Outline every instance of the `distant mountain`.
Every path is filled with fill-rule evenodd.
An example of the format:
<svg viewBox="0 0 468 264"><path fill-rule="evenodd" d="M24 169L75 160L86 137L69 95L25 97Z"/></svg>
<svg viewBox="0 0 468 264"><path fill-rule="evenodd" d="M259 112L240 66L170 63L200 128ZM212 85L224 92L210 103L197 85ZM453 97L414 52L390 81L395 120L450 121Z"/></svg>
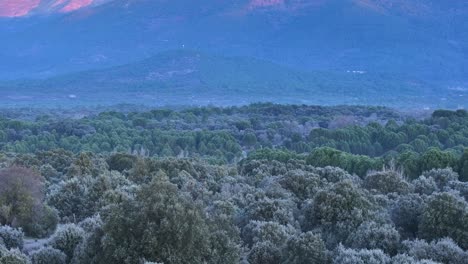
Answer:
<svg viewBox="0 0 468 264"><path fill-rule="evenodd" d="M468 96L468 91L444 89L417 79L407 79L392 75L371 73L363 71L325 71L303 72L261 60L244 57L226 57L209 55L202 52L183 50L165 52L147 59L126 65L59 76L41 80L25 80L0 83L0 104L14 106L22 105L49 106L88 105L109 105L121 103L132 103L150 105L232 105L263 101L282 103L335 105L342 104L382 105L406 108L443 107L455 108L461 105L468 106L463 96Z"/></svg>
<svg viewBox="0 0 468 264"><path fill-rule="evenodd" d="M465 82L468 75L468 5L464 0L441 1L437 0L228 0L224 1L212 0L161 0L59 1L61 5L55 5L58 0L6 0L6 2L19 4L27 1L39 4L19 18L0 18L0 79L28 78L33 77L45 78L69 72L103 68L137 61L151 56L162 51L185 48L194 49L218 55L254 57L306 71L364 71L380 74L398 75L402 78L414 78L440 82L446 87ZM74 12L61 12L56 6L64 7L74 3Z"/></svg>

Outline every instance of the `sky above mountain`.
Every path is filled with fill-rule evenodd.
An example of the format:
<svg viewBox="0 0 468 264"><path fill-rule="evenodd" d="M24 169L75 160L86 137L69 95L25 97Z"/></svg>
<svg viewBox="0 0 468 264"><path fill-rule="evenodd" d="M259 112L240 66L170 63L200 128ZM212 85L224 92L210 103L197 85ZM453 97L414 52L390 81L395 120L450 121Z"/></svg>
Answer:
<svg viewBox="0 0 468 264"><path fill-rule="evenodd" d="M96 6L108 1L102 0L0 0L0 16L5 17L20 17L32 15L42 14L61 13L65 13L75 11L85 7Z"/></svg>
<svg viewBox="0 0 468 264"><path fill-rule="evenodd" d="M138 0L0 0L0 17L19 17L59 13L66 13L79 10L83 8L98 6L107 2L124 2L128 3L140 1ZM352 2L360 7L382 13L391 10L402 12L415 15L430 12L431 8L437 5L430 0L342 0ZM303 9L312 6L321 6L334 0L241 0L239 1L221 1L227 6L232 5L229 3L236 3L235 7L240 10L231 10L241 12L268 9L287 11ZM159 2L163 6L171 1L155 0L155 2ZM462 0L452 0L451 3L455 5ZM201 5L207 1L200 1Z"/></svg>

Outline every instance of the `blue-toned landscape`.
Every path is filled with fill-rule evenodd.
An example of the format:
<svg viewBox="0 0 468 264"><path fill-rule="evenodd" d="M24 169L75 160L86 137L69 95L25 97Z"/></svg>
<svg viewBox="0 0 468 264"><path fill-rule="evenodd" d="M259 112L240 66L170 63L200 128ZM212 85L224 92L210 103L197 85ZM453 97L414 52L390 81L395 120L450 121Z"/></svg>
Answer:
<svg viewBox="0 0 468 264"><path fill-rule="evenodd" d="M0 0L0 264L407 264L468 264L468 45L468 1L462 0L27 0Z"/></svg>

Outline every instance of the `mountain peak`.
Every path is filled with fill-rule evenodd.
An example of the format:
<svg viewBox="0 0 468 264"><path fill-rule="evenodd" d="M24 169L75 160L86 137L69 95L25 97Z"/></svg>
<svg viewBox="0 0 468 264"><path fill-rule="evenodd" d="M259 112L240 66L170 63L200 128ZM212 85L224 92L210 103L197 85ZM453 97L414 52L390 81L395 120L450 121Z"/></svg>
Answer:
<svg viewBox="0 0 468 264"><path fill-rule="evenodd" d="M361 8L370 10L381 13L392 11L411 15L420 14L426 14L435 8L438 9L449 6L451 9L466 2L462 0L452 0L449 5L441 3L437 3L432 0L324 0L242 0L238 1L228 0L221 3L217 1L207 0L192 2L185 0L175 0L171 1L157 0L0 0L0 17L19 17L59 13L67 13L85 8L96 7L108 2L114 2L124 7L130 4L145 5L154 9L155 13L159 13L159 9L171 9L175 7L179 9L184 9L184 6L189 6L193 9L211 9L219 6L223 11L247 13L260 10L288 11L304 10L311 7L320 7L337 2L341 4L348 2Z"/></svg>
<svg viewBox="0 0 468 264"><path fill-rule="evenodd" d="M21 17L35 15L39 15L57 13L67 13L88 7L97 6L110 1L115 1L113 0L0 0L0 17Z"/></svg>

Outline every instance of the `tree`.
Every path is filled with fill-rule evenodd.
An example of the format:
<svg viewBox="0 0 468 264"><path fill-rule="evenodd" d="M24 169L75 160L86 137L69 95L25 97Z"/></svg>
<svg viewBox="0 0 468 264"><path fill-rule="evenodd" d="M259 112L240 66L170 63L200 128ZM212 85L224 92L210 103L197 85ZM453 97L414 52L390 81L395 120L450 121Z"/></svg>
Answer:
<svg viewBox="0 0 468 264"><path fill-rule="evenodd" d="M292 170L294 171L289 171L283 176L279 180L282 187L292 192L295 196L301 200L310 199L315 193L321 185L321 180L320 176L314 173L309 172L301 170Z"/></svg>
<svg viewBox="0 0 468 264"><path fill-rule="evenodd" d="M443 239L434 241L430 243L423 240L419 240L405 241L403 243L404 249L408 255L416 259L421 260L428 259L442 263L457 264L461 264L465 263L468 258L468 251L463 251L452 239L448 238Z"/></svg>
<svg viewBox="0 0 468 264"><path fill-rule="evenodd" d="M47 218L52 217L52 226L54 223L53 217L54 212L52 211L43 204L44 192L43 180L40 175L29 169L18 167L11 167L6 169L0 170L0 224L16 227L20 227L25 231L27 235L38 236L48 232L43 230L41 223L46 225L51 224L50 221L46 221ZM50 227L45 229L50 229Z"/></svg>
<svg viewBox="0 0 468 264"><path fill-rule="evenodd" d="M346 243L349 247L357 249L380 249L386 253L390 255L395 255L397 251L400 241L400 236L397 230L393 226L386 224L379 224L375 222L365 222L358 227L357 230L350 235L347 240Z"/></svg>
<svg viewBox="0 0 468 264"><path fill-rule="evenodd" d="M367 220L371 219L371 215L373 211L374 205L365 193L349 180L345 180L334 184L328 188L321 190L315 195L311 205L305 208L304 217L305 226L310 229L315 227L325 229L328 233L332 235L331 239L327 238L333 244L346 239L348 235L352 232L362 223Z"/></svg>
<svg viewBox="0 0 468 264"><path fill-rule="evenodd" d="M291 200L283 199L273 199L266 197L253 202L245 208L245 212L243 216L243 223L247 223L252 220L269 222L268 221L276 222L282 225L293 225L295 222L293 213L296 206Z"/></svg>
<svg viewBox="0 0 468 264"><path fill-rule="evenodd" d="M210 242L212 235L204 215L198 206L186 197L178 192L177 186L171 183L166 178L154 178L152 182L144 186L137 192L135 197L122 197L120 202L110 206L101 214L104 223L103 228L106 237L102 245L103 249L102 253L106 260L121 263L139 263L142 258L147 260L168 263L209 263L214 256L210 256ZM224 241L215 241L222 244Z"/></svg>
<svg viewBox="0 0 468 264"><path fill-rule="evenodd" d="M427 239L430 241L446 237L450 237L464 249L468 249L468 206L467 202L456 194L447 192L442 193L437 193L432 195L422 213L419 229L421 238Z"/></svg>
<svg viewBox="0 0 468 264"><path fill-rule="evenodd" d="M395 193L400 194L408 194L411 190L410 185L401 175L394 171L384 171L380 172L374 172L367 175L364 180L364 187L370 190L375 190L380 193L383 194Z"/></svg>
<svg viewBox="0 0 468 264"><path fill-rule="evenodd" d="M126 170L130 170L134 165L137 159L136 156L130 155L131 154L120 153L116 153L109 157L107 161L110 170L116 170L120 172L122 172Z"/></svg>
<svg viewBox="0 0 468 264"><path fill-rule="evenodd" d="M358 250L344 248L342 245L339 245L333 259L333 264L390 264L392 259L380 250L370 250L366 249Z"/></svg>
<svg viewBox="0 0 468 264"><path fill-rule="evenodd" d="M438 186L433 177L431 177L427 178L426 176L422 175L421 176L413 181L414 191L416 193L423 195L430 195L435 192L439 190Z"/></svg>
<svg viewBox="0 0 468 264"><path fill-rule="evenodd" d="M419 220L422 214L425 204L423 199L419 195L415 194L410 194L408 195L399 196L396 201L390 209L390 216L393 222L396 226L400 233L404 237L415 237L418 233Z"/></svg>
<svg viewBox="0 0 468 264"><path fill-rule="evenodd" d="M440 263L429 260L424 259L419 261L410 256L409 256L405 254L400 254L393 257L391 263L394 264L440 264Z"/></svg>
<svg viewBox="0 0 468 264"><path fill-rule="evenodd" d="M257 138L254 133L247 133L243 138L243 144L246 146L251 147L257 144Z"/></svg>
<svg viewBox="0 0 468 264"><path fill-rule="evenodd" d="M68 180L60 182L60 183L52 187L47 199L48 203L59 210L59 214L62 220L72 222L79 221L92 215L97 201L91 201L89 198L94 179L89 176L83 176L81 177L74 177Z"/></svg>
<svg viewBox="0 0 468 264"><path fill-rule="evenodd" d="M272 242L259 242L254 245L250 251L248 255L248 260L250 264L280 264L281 262L281 252L279 248L271 243Z"/></svg>
<svg viewBox="0 0 468 264"><path fill-rule="evenodd" d="M31 253L30 255L32 263L33 264L66 264L67 262L66 263L67 256L61 251L60 250L48 247L45 247Z"/></svg>
<svg viewBox="0 0 468 264"><path fill-rule="evenodd" d="M450 168L446 168L442 169L433 169L424 173L423 176L434 179L439 189L443 189L452 181L457 181L459 177L459 175Z"/></svg>
<svg viewBox="0 0 468 264"><path fill-rule="evenodd" d="M346 156L343 152L330 148L318 148L311 152L307 159L307 164L317 167L323 167L330 166L339 167L345 170L350 167L348 158Z"/></svg>
<svg viewBox="0 0 468 264"><path fill-rule="evenodd" d="M74 264L80 264L84 263L91 264L97 264L106 263L106 259L103 253L102 255L103 250L102 240L105 234L102 225L103 225L102 221L99 216L95 216L97 217L88 218L80 222L79 226L86 232L83 240L79 243L75 249L71 263Z"/></svg>
<svg viewBox="0 0 468 264"><path fill-rule="evenodd" d="M54 248L64 253L67 257L67 263L69 263L73 258L76 247L81 243L84 238L85 234L83 229L74 224L68 224L59 227L54 234L50 239L50 245Z"/></svg>
<svg viewBox="0 0 468 264"><path fill-rule="evenodd" d="M3 245L8 249L10 249L17 248L21 250L23 247L24 234L21 230L15 229L9 226L1 226L0 229L0 238L2 242Z"/></svg>
<svg viewBox="0 0 468 264"><path fill-rule="evenodd" d="M355 173L361 177L365 176L368 171L376 169L381 167L381 161L378 159L373 159L366 156L354 155L347 153L328 147L318 148L312 151L308 156L306 160L307 164L317 167L323 167L330 166L342 168L350 173Z"/></svg>
<svg viewBox="0 0 468 264"><path fill-rule="evenodd" d="M415 179L416 178L420 175L421 171L419 161L419 154L413 151L406 151L404 152L398 156L397 160L397 164L402 167L405 174L405 175L411 179Z"/></svg>
<svg viewBox="0 0 468 264"><path fill-rule="evenodd" d="M295 235L296 230L291 226L283 226L276 222L251 221L248 225L244 227L243 234L243 240L246 244L251 246L255 243L260 242L269 242L279 247L282 246L289 236Z"/></svg>
<svg viewBox="0 0 468 264"><path fill-rule="evenodd" d="M327 250L324 242L320 236L311 232L301 233L299 236L291 236L287 241L285 246L283 250L283 259L282 263L289 264L320 264L329 262L327 254Z"/></svg>
<svg viewBox="0 0 468 264"><path fill-rule="evenodd" d="M6 250L6 249L0 247L0 263L3 264L29 264L31 263L29 258L19 250L17 249Z"/></svg>
<svg viewBox="0 0 468 264"><path fill-rule="evenodd" d="M435 148L431 148L425 153L421 156L421 161L420 159L421 166L421 170L424 171L428 171L432 169L443 169L448 167L452 167L456 164L456 160L457 160L454 155L450 152L446 152L442 151L439 149Z"/></svg>
<svg viewBox="0 0 468 264"><path fill-rule="evenodd" d="M458 167L459 169L460 180L463 181L468 182L468 148L465 148L462 156L459 161Z"/></svg>

